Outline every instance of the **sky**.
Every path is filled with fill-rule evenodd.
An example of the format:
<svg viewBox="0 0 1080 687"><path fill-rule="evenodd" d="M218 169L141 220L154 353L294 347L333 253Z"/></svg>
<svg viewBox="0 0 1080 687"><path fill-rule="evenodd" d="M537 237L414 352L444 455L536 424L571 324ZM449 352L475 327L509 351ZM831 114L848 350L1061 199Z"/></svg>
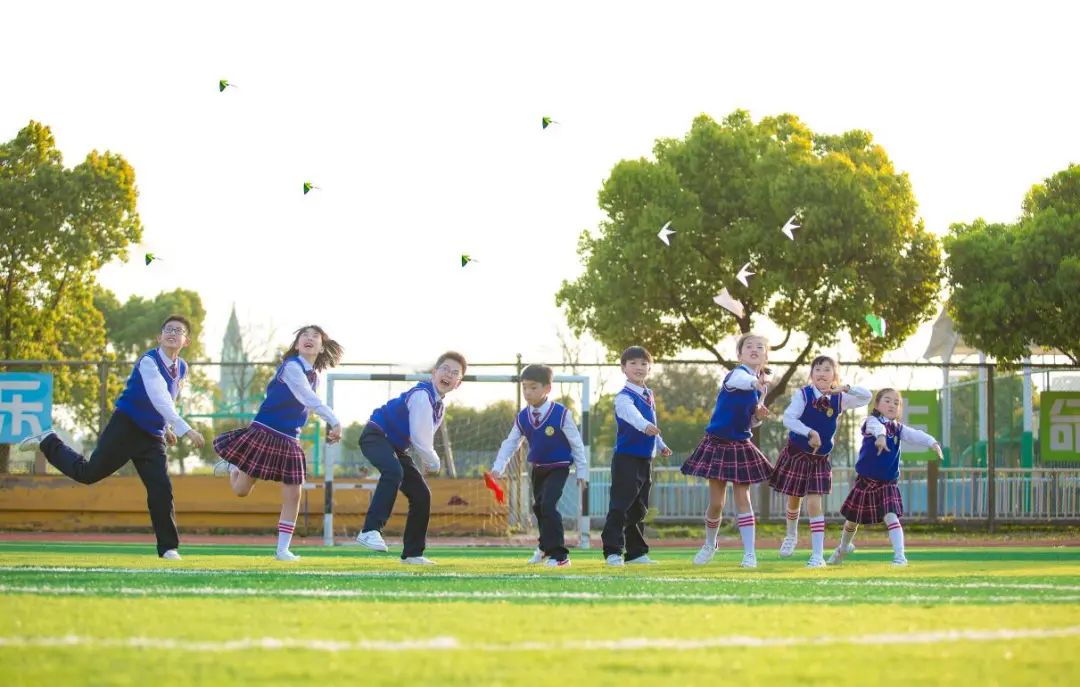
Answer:
<svg viewBox="0 0 1080 687"><path fill-rule="evenodd" d="M819 133L867 129L911 180L923 220L937 234L954 222L1014 220L1029 186L1080 159L1075 41L1080 12L1073 3L677 2L75 3L3 1L0 6L7 60L0 74L0 136L7 141L32 119L49 125L69 167L93 149L119 152L135 167L144 237L128 262L107 265L99 280L122 298L184 288L199 292L207 309L204 342L216 359L231 306L254 335L288 344L291 330L314 321L346 347L346 360L424 365L445 348L460 349L472 361L558 360L558 330L567 328L553 296L563 281L580 275L577 238L602 220L596 193L618 160L648 156L657 137L682 137L700 112L718 119L740 107L756 118L791 111ZM916 359L925 348L928 327L900 350ZM546 114L560 123L543 130L539 120ZM162 259L144 267L144 251ZM237 86L219 94L222 77ZM320 187L305 197L304 180ZM462 269L463 252L475 260Z"/></svg>

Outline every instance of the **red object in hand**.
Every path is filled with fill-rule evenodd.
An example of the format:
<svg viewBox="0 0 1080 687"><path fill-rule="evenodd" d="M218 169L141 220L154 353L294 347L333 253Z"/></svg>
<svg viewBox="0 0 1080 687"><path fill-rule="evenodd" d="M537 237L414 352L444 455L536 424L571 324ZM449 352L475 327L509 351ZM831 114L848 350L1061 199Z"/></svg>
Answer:
<svg viewBox="0 0 1080 687"><path fill-rule="evenodd" d="M496 501L500 504L505 503L505 495L503 490L490 472L484 472L484 480L486 487L494 493Z"/></svg>

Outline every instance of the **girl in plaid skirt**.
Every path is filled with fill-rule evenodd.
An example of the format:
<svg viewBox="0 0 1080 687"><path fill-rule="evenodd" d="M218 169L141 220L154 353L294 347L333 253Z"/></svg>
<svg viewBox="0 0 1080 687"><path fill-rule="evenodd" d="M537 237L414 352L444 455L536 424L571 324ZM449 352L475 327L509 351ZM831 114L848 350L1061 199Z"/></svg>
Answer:
<svg viewBox="0 0 1080 687"><path fill-rule="evenodd" d="M886 388L878 392L874 400L874 408L862 427L863 441L856 467L857 479L840 510L846 519L840 544L827 562L832 565L841 563L844 557L855 549L852 540L859 524L873 524L885 522L894 551L893 565L907 565L903 532L899 519L903 512L902 498L897 485L902 440L932 448L942 458L941 447L933 437L922 431L899 424L898 419L902 399L896 389Z"/></svg>
<svg viewBox="0 0 1080 687"><path fill-rule="evenodd" d="M732 482L738 525L744 548L742 567L757 568L755 546L755 519L749 495L749 485L767 480L773 467L751 440L751 429L770 414L761 402L766 392L768 342L763 336L745 333L737 342L737 353L740 364L725 377L718 395L714 412L703 439L681 468L682 473L707 479L710 492L710 503L705 515L706 534L705 543L693 559L695 565L709 563L715 554L718 529L726 498L726 485Z"/></svg>
<svg viewBox="0 0 1080 687"><path fill-rule="evenodd" d="M806 565L811 568L826 567L823 552L825 525L821 495L831 493L832 480L830 455L840 413L846 410L867 405L871 399L871 392L861 387L839 386L838 366L832 358L818 355L811 364L810 383L794 394L783 416L783 424L789 431L789 440L778 458L775 469L769 479L770 486L778 492L788 495L786 516L787 532L780 549L780 557L790 557L796 548L799 511L805 496L811 532L812 553Z"/></svg>
<svg viewBox="0 0 1080 687"><path fill-rule="evenodd" d="M309 410L313 410L331 426L327 433L327 443L334 443L341 438L341 426L331 409L320 400L316 393L318 371L335 366L340 360L344 349L318 326L311 325L296 331L294 340L277 371L267 386L266 397L252 423L247 427L227 432L216 437L213 443L215 451L229 466L230 483L235 494L242 497L249 494L257 480L269 480L283 483L276 558L283 561L294 561L300 558L289 551L299 506L301 491L306 471L306 459L299 441L300 431L307 422Z"/></svg>

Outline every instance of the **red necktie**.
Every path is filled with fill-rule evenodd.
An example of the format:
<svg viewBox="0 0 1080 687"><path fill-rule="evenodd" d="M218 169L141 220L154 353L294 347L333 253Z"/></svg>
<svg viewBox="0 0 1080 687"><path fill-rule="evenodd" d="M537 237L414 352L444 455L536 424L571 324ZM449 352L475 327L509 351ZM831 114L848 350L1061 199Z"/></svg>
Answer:
<svg viewBox="0 0 1080 687"><path fill-rule="evenodd" d="M535 425L539 425L540 421L540 413L537 409L532 411L533 420L533 424Z"/></svg>

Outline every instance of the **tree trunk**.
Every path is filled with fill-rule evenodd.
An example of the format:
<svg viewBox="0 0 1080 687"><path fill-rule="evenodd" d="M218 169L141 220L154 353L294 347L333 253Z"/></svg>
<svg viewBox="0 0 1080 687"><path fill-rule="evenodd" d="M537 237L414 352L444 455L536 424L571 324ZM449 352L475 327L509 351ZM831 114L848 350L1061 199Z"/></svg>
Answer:
<svg viewBox="0 0 1080 687"><path fill-rule="evenodd" d="M6 474L10 472L10 460L11 444L0 444L0 474Z"/></svg>

